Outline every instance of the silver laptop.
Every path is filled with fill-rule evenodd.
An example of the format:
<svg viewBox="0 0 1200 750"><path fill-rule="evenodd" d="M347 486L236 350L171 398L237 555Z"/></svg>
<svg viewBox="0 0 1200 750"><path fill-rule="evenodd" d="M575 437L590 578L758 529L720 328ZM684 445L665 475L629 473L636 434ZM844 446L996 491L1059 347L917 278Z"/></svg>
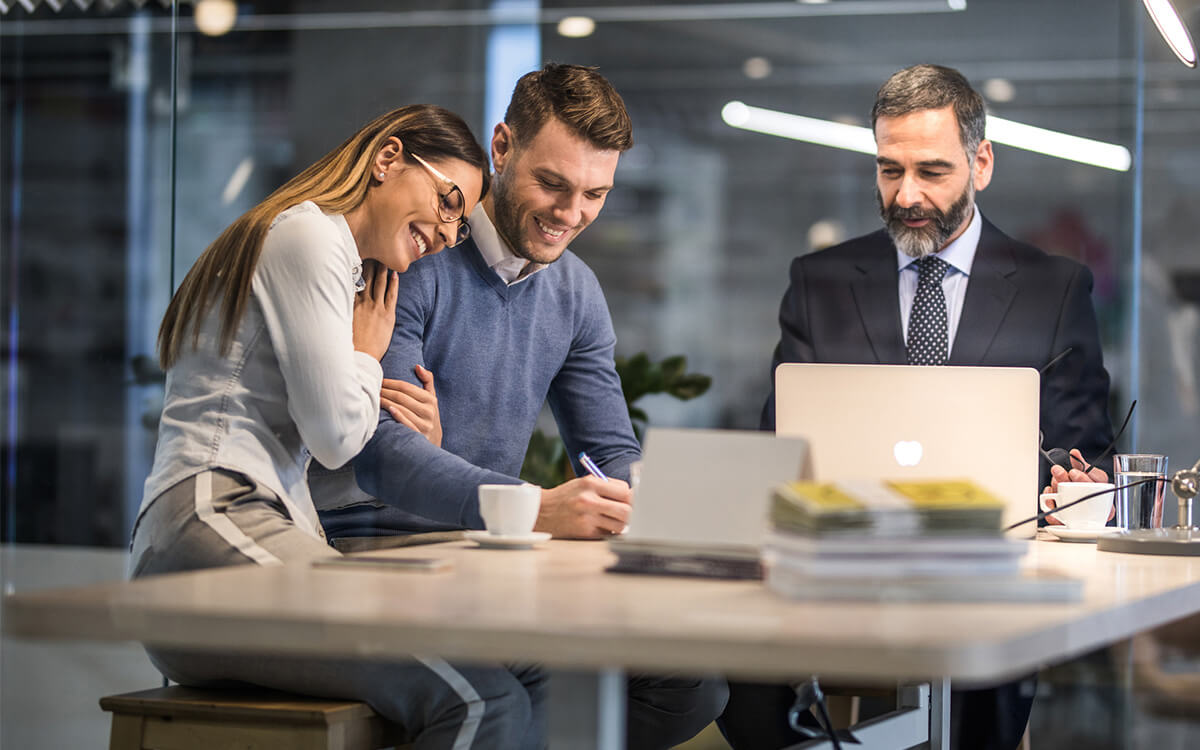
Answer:
<svg viewBox="0 0 1200 750"><path fill-rule="evenodd" d="M850 479L970 479L1005 502L1004 526L1037 513L1040 376L1035 369L990 367L919 367L899 365L781 364L775 372L777 435L808 438L813 477L817 482ZM1036 531L1035 522L1010 532L1015 536L1032 537Z"/></svg>
<svg viewBox="0 0 1200 750"><path fill-rule="evenodd" d="M770 491L775 484L801 478L806 454L806 441L798 438L782 438L767 432L718 430L649 428L644 443L644 455L628 529L609 542L619 561L610 569L619 572L667 573L725 577L759 577L759 548L766 533Z"/></svg>

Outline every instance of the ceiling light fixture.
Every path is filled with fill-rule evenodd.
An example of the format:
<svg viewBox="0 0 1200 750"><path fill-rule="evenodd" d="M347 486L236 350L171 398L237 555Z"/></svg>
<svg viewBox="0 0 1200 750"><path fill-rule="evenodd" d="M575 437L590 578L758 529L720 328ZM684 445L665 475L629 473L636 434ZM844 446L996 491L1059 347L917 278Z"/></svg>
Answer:
<svg viewBox="0 0 1200 750"><path fill-rule="evenodd" d="M877 152L872 129L750 106L734 100L723 107L721 113L723 121L732 127L873 155ZM1132 164L1131 154L1124 146L1071 135L988 115L986 136L993 142L1054 157L1117 171L1128 171Z"/></svg>
<svg viewBox="0 0 1200 750"><path fill-rule="evenodd" d="M989 115L987 119L987 138L994 142L1054 157L1078 162L1117 171L1128 171L1133 163L1131 153L1124 146L1081 137L1025 124Z"/></svg>
<svg viewBox="0 0 1200 750"><path fill-rule="evenodd" d="M747 58L743 63L742 71L745 76L751 79L758 80L767 78L772 73L772 66L770 62L767 58L759 56Z"/></svg>
<svg viewBox="0 0 1200 750"><path fill-rule="evenodd" d="M581 38L589 36L594 32L596 24L592 18L585 16L568 16L561 19L557 25L557 31L560 36L571 38Z"/></svg>
<svg viewBox="0 0 1200 750"><path fill-rule="evenodd" d="M983 94L992 101L1000 103L1007 103L1012 101L1015 97L1016 92L1015 87L1009 79L1003 78L990 78L984 82L982 89Z"/></svg>
<svg viewBox="0 0 1200 750"><path fill-rule="evenodd" d="M227 206L233 204L243 190L255 168L255 161L253 157L247 156L235 167L222 192L221 198L222 204Z"/></svg>
<svg viewBox="0 0 1200 750"><path fill-rule="evenodd" d="M237 7L234 0L199 0L194 6L194 21L198 30L208 36L221 36L233 29L237 19Z"/></svg>
<svg viewBox="0 0 1200 750"><path fill-rule="evenodd" d="M797 115L747 105L739 101L732 101L723 106L721 114L725 123L733 127L872 155L877 152L872 131L867 128Z"/></svg>
<svg viewBox="0 0 1200 750"><path fill-rule="evenodd" d="M1195 47L1187 28L1177 11L1169 0L1143 0L1143 4L1160 33L1179 60L1189 67L1195 68L1197 64L1197 57Z"/></svg>

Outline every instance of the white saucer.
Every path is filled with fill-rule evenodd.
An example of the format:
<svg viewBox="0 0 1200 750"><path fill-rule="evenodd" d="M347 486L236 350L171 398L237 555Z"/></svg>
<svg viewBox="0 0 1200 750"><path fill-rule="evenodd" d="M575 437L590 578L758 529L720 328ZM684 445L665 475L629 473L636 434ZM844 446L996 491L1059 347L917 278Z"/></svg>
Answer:
<svg viewBox="0 0 1200 750"><path fill-rule="evenodd" d="M466 539L476 542L479 546L487 548L520 549L527 549L542 545L551 538L551 534L547 532L532 532L521 535L496 535L483 530L467 530L464 535Z"/></svg>
<svg viewBox="0 0 1200 750"><path fill-rule="evenodd" d="M1043 529L1064 541L1095 542L1099 537L1119 532L1121 529L1117 527L1077 528L1072 528L1056 525L1047 525Z"/></svg>

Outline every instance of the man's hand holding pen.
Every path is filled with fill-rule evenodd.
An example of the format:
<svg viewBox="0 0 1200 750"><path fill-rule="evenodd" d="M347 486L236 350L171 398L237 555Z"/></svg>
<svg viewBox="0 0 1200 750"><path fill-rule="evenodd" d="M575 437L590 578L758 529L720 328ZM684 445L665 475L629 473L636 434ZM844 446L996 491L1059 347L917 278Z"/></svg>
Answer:
<svg viewBox="0 0 1200 750"><path fill-rule="evenodd" d="M628 484L622 480L608 477L583 453L579 461L589 471L589 475L570 480L556 487L542 490L541 504L535 530L549 532L557 538L596 539L622 532L628 523L631 507L632 493Z"/></svg>

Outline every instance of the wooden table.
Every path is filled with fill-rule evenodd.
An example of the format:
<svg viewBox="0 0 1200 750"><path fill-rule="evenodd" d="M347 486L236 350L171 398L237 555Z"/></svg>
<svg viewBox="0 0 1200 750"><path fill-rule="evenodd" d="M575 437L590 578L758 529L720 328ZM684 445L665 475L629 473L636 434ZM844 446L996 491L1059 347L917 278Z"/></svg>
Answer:
<svg viewBox="0 0 1200 750"><path fill-rule="evenodd" d="M246 566L70 589L13 594L5 602L5 631L18 637L134 640L165 646L298 652L369 658L380 655L433 654L454 660L534 660L552 667L598 674L599 695L613 688L622 670L719 672L745 677L793 679L806 674L868 682L930 681L934 722L929 743L944 747L946 684L997 681L1075 656L1200 610L1200 559L1099 553L1094 545L1035 541L1024 564L1058 569L1085 578L1083 601L1071 604L799 603L780 598L758 583L603 574L612 557L603 543L553 541L541 550L482 550L467 542L388 551L396 556L449 558L454 567L443 573Z"/></svg>

